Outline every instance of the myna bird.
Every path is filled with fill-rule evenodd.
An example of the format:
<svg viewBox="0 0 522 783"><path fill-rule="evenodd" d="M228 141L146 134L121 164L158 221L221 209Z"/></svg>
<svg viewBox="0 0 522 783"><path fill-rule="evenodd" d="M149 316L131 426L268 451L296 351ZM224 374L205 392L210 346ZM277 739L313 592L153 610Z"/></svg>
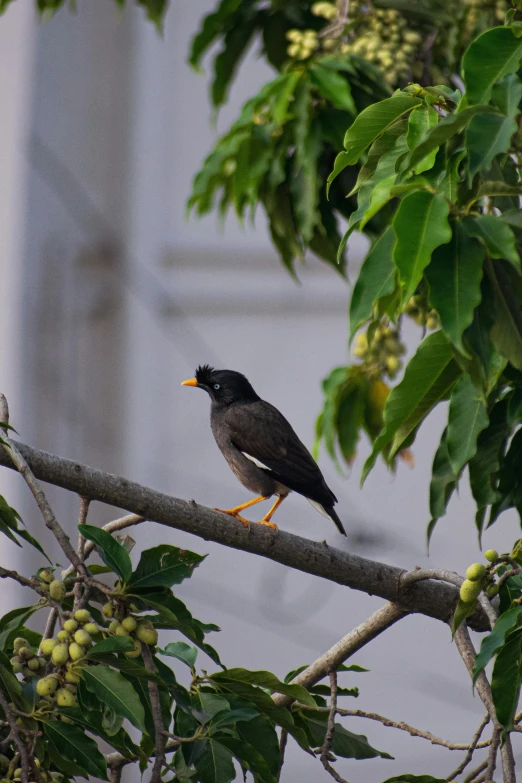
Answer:
<svg viewBox="0 0 522 783"><path fill-rule="evenodd" d="M196 370L195 378L184 381L182 385L205 389L211 399L211 427L216 443L239 481L249 490L258 494L256 498L228 510L217 509L236 518L248 527L249 522L240 515L241 511L275 495L279 497L259 523L278 529L271 519L277 509L291 491L301 494L321 513L332 520L340 532L347 535L334 507L337 499L328 487L318 466L285 417L273 406L259 397L245 376L235 371L217 370L204 364Z"/></svg>

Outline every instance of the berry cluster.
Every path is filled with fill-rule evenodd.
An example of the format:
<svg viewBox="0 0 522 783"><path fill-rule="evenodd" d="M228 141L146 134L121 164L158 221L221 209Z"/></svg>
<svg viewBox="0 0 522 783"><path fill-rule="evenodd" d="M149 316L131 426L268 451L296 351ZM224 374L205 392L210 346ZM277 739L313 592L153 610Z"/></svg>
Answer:
<svg viewBox="0 0 522 783"><path fill-rule="evenodd" d="M497 551L490 549L485 552L485 558L489 562L489 566L479 563L474 563L469 566L466 571L466 578L460 588L460 599L465 604L472 605L476 600L483 589L490 598L497 595L499 591L499 587L494 581L495 565L500 557Z"/></svg>
<svg viewBox="0 0 522 783"><path fill-rule="evenodd" d="M413 319L416 324L429 330L435 330L440 328L440 320L436 310L429 308L426 293L422 293L412 296L406 305L404 312Z"/></svg>
<svg viewBox="0 0 522 783"><path fill-rule="evenodd" d="M134 643L134 650L126 653L127 658L137 658L141 653L142 643L149 645L155 645L158 640L158 633L149 619L145 618L137 618L112 602L108 602L102 607L102 612L105 617L112 620L109 626L109 635L125 637L130 637Z"/></svg>
<svg viewBox="0 0 522 783"><path fill-rule="evenodd" d="M318 36L316 31L312 29L303 30L295 29L291 29L286 33L286 37L290 42L287 51L289 56L297 60L305 60L309 58L319 46Z"/></svg>
<svg viewBox="0 0 522 783"><path fill-rule="evenodd" d="M398 331L389 325L381 325L376 328L369 340L367 333L361 333L357 339L354 355L362 360L369 375L379 377L386 375L393 380L402 368L402 362L399 357L404 355L406 349L400 339Z"/></svg>

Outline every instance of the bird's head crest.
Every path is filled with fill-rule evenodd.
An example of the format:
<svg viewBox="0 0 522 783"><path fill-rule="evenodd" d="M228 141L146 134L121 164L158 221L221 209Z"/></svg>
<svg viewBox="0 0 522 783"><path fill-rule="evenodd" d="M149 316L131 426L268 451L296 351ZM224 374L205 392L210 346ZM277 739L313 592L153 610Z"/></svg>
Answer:
<svg viewBox="0 0 522 783"><path fill-rule="evenodd" d="M207 364L198 366L195 373L195 377L198 384L204 386L210 386L213 374L216 372L215 368Z"/></svg>

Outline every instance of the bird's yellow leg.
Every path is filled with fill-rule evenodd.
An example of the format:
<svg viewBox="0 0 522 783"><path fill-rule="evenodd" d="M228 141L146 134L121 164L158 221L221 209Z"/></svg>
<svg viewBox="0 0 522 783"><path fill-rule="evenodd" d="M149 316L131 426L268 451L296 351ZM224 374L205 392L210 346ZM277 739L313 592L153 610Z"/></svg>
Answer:
<svg viewBox="0 0 522 783"><path fill-rule="evenodd" d="M280 496L275 502L272 506L267 514L259 522L259 524L263 524L268 526L275 530L279 530L276 524L270 521L272 517L277 509L282 503L286 496Z"/></svg>
<svg viewBox="0 0 522 783"><path fill-rule="evenodd" d="M241 516L239 512L243 511L247 508L265 500L270 496L258 496L258 497L248 501L235 507L231 509L225 510L217 508L213 510L219 511L226 514L231 516L239 520L244 525L249 527L249 522Z"/></svg>

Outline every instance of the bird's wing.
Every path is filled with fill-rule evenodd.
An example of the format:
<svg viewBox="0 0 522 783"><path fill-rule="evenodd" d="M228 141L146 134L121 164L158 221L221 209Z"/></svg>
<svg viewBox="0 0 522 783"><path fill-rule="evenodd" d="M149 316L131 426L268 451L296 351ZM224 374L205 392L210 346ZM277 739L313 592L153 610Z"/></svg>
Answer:
<svg viewBox="0 0 522 783"><path fill-rule="evenodd" d="M272 405L262 400L248 405L230 406L225 417L225 423L230 439L236 448L279 481L290 489L313 499L319 491L320 502L325 502L331 494L331 500L335 502L334 496L326 486L322 473L308 450L301 441L285 417ZM325 489L327 497L322 497Z"/></svg>

